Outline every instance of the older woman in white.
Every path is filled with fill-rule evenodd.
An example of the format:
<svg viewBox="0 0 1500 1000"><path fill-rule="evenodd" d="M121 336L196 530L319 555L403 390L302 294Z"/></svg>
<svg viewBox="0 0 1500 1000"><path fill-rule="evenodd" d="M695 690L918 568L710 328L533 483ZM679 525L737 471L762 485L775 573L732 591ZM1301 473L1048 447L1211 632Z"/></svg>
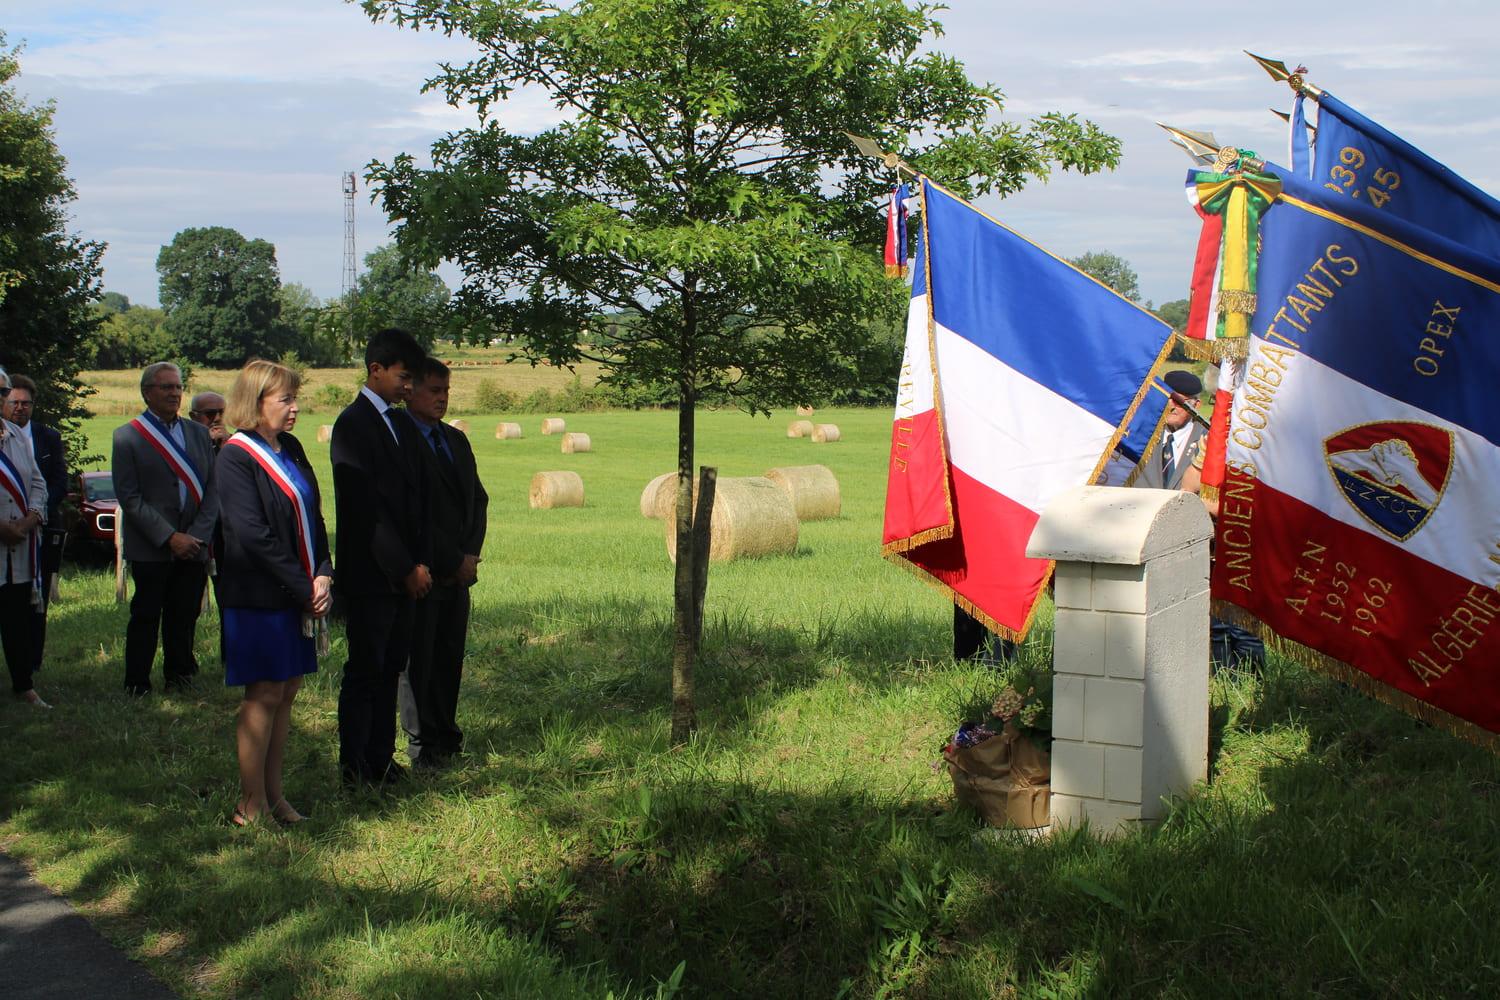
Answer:
<svg viewBox="0 0 1500 1000"><path fill-rule="evenodd" d="M45 480L35 461L30 444L15 425L0 418L0 564L0 639L16 699L39 708L50 708L33 687L33 621L35 610L41 606L40 529L45 520L47 493ZM0 367L0 397L9 396L11 385L9 375Z"/></svg>

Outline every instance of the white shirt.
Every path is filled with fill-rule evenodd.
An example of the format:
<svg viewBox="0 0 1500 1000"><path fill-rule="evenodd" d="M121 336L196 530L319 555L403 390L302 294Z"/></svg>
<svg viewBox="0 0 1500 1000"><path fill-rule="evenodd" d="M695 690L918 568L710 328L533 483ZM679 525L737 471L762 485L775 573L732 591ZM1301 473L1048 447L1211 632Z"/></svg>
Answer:
<svg viewBox="0 0 1500 1000"><path fill-rule="evenodd" d="M361 387L360 393L370 401L381 415L393 438L399 446L399 437L392 422L392 418L388 412L392 405L387 403L366 385Z"/></svg>
<svg viewBox="0 0 1500 1000"><path fill-rule="evenodd" d="M31 422L29 421L24 427L17 425L11 424L19 429L22 437L25 438L30 446L34 458L35 456L35 445Z"/></svg>

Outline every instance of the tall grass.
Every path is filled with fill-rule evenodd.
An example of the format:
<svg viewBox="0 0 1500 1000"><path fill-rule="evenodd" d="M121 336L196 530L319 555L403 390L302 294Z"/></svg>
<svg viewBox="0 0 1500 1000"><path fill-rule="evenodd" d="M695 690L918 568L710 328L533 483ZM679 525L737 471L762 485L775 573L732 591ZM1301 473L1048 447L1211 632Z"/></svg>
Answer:
<svg viewBox="0 0 1500 1000"><path fill-rule="evenodd" d="M470 754L464 765L383 798L342 795L336 780L336 693L342 638L298 702L289 762L290 797L314 819L295 833L232 829L225 820L236 793L231 738L236 694L206 682L196 694L133 702L119 697L124 614L102 569L68 569L40 684L59 707L48 716L10 704L0 708L0 839L119 943L186 994L260 997L991 996L1491 996L1500 982L1500 766L1488 755L1275 658L1263 678L1226 674L1213 681L1213 775L1156 830L1104 844L1081 832L1038 842L987 834L930 766L963 707L997 684L987 669L948 660L950 606L877 556L888 414L830 411L845 439L827 447L784 438L785 420L701 413L699 458L729 476L815 461L830 465L843 485L844 517L805 525L794 556L712 567L700 685L701 732L686 748L667 747L670 581L661 524L638 515L639 489L675 462L669 413L568 415L596 451L567 456L527 418L525 440L494 441L493 417L473 421L473 442L492 500L460 712ZM587 485L585 508L531 512L526 483L540 469L577 469ZM205 619L197 652L212 676L218 636ZM301 433L326 487L328 447ZM1045 622L1024 655L1047 657L1050 625ZM88 428L104 452L112 420Z"/></svg>

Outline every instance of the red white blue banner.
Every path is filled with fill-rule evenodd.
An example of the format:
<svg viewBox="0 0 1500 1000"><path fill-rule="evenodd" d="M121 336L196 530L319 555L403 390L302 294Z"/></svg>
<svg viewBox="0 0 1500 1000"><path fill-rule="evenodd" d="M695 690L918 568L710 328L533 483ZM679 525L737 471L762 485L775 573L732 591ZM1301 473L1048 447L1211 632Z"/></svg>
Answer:
<svg viewBox="0 0 1500 1000"><path fill-rule="evenodd" d="M1284 190L1263 220L1258 296L1244 378L1233 399L1212 584L1214 598L1251 614L1312 662L1407 710L1493 746L1500 742L1500 566L1500 411L1493 402L1500 371L1500 261L1287 175Z"/></svg>
<svg viewBox="0 0 1500 1000"><path fill-rule="evenodd" d="M906 277L908 268L908 234L907 230L909 189L904 183L893 188L889 198L887 217L887 229L884 256L885 271L888 277Z"/></svg>
<svg viewBox="0 0 1500 1000"><path fill-rule="evenodd" d="M1046 504L1065 490L1094 481L1140 404L1148 375L1167 351L1171 327L1086 274L1000 225L934 183L921 181L922 224L894 419L882 551L936 584L994 632L1009 638L1023 638L1052 563L1024 555L1031 532Z"/></svg>
<svg viewBox="0 0 1500 1000"><path fill-rule="evenodd" d="M314 578L317 565L314 548L315 535L313 531L309 501L282 466L277 456L264 442L241 431L233 435L225 444L243 449L252 457L269 478L287 497L294 509L298 539L298 559L311 582Z"/></svg>
<svg viewBox="0 0 1500 1000"><path fill-rule="evenodd" d="M184 485L196 504L201 504L204 492L202 479L194 463L182 445L178 444L159 420L147 411L129 423L153 449L161 456L173 473Z"/></svg>

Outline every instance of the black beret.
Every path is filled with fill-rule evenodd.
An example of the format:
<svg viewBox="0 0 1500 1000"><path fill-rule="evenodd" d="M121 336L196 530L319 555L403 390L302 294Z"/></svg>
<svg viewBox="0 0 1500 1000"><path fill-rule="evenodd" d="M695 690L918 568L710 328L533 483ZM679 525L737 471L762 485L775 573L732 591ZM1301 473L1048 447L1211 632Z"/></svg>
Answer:
<svg viewBox="0 0 1500 1000"><path fill-rule="evenodd" d="M1163 375L1162 380L1170 389L1186 397L1197 397L1202 395L1203 385L1199 377L1190 371L1182 370L1170 370Z"/></svg>

